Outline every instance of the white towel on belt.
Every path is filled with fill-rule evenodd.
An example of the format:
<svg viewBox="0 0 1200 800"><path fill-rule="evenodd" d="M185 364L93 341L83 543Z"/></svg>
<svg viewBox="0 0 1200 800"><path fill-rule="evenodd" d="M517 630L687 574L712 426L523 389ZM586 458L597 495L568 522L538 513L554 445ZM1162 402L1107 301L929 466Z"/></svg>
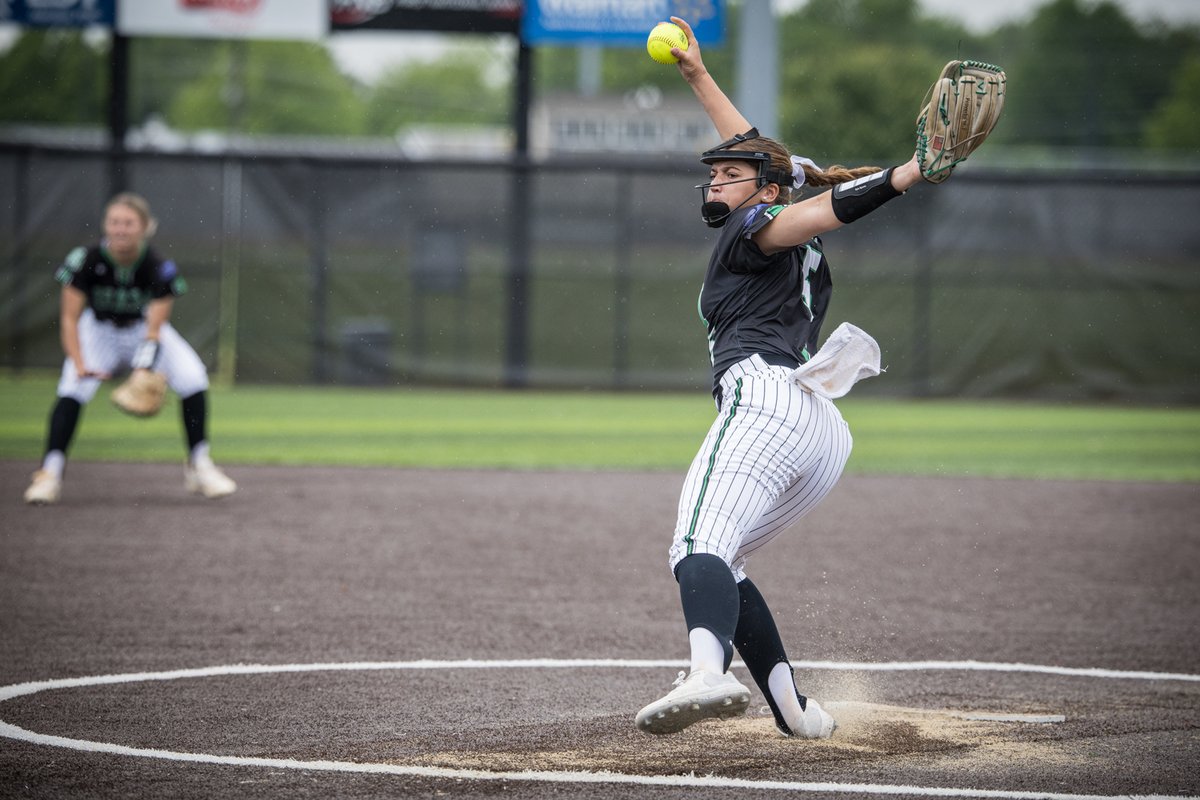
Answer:
<svg viewBox="0 0 1200 800"><path fill-rule="evenodd" d="M880 349L876 341L862 329L844 321L834 331L811 359L791 373L791 380L798 385L816 394L832 399L844 396L858 380L880 374Z"/></svg>

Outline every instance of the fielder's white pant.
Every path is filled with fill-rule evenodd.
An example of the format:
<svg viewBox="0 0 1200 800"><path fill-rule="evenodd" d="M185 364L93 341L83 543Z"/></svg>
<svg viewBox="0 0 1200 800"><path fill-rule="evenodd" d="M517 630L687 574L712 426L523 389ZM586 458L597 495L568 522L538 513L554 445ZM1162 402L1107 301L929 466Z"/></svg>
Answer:
<svg viewBox="0 0 1200 800"><path fill-rule="evenodd" d="M756 354L733 365L723 376L720 410L690 468L681 494L669 565L672 570L688 555L703 553L719 556L729 565L738 583L745 578L745 560L818 504L836 484L850 455L853 437L833 401L797 386L791 379L794 368L768 365Z"/></svg>
<svg viewBox="0 0 1200 800"><path fill-rule="evenodd" d="M146 324L144 320L122 328L111 323L97 320L91 309L85 309L77 325L83 361L90 369L110 374L118 374L129 370L135 350L145 338ZM155 368L166 377L169 387L181 397L186 398L209 387L207 371L200 357L179 333L168 323L164 323L159 330L159 352ZM80 378L70 358L65 360L57 391L59 397L72 398L84 406L93 398L101 383L100 379L92 377Z"/></svg>

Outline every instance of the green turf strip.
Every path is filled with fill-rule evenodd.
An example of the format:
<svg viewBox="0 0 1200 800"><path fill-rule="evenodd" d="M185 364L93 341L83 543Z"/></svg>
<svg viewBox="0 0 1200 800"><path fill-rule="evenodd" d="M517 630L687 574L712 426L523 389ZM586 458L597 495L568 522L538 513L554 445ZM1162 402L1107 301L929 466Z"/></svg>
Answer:
<svg viewBox="0 0 1200 800"><path fill-rule="evenodd" d="M210 437L215 458L221 463L302 464L468 468L685 470L716 413L704 392L669 394L240 386L210 391ZM1001 402L846 399L838 403L854 434L855 446L847 470L851 474L877 474L1175 481L1200 481L1200 410L1103 406L1063 406ZM120 414L109 404L107 385L85 410L71 456L76 459L177 462L183 454L178 400L172 396L159 417L140 421ZM0 376L0 458L36 461L42 450L55 382L49 375Z"/></svg>

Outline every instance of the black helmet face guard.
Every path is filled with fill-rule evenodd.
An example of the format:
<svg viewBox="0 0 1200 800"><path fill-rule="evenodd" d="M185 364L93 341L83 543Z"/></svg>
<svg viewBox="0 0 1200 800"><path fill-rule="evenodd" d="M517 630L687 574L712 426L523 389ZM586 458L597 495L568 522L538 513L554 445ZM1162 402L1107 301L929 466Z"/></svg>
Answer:
<svg viewBox="0 0 1200 800"><path fill-rule="evenodd" d="M732 213L755 197L754 193L750 193L736 208L732 209L723 201L707 201L707 194L710 187L714 185L714 181L693 187L701 191L701 217L709 227L717 228L723 226ZM767 184L760 174L753 177L723 182L721 186L753 181L760 187Z"/></svg>
<svg viewBox="0 0 1200 800"><path fill-rule="evenodd" d="M775 183L783 187L791 187L794 182L790 173L784 178L780 170L771 168L771 157L769 153L762 151L731 149L734 145L760 137L756 128L752 128L744 134L738 134L713 148L701 154L701 162L709 165L723 161L743 161L757 164L757 173L755 177L729 181L719 184L725 185L750 181L756 181L756 188L761 188L770 183ZM710 181L693 187L701 191L702 199L701 216L709 227L721 227L727 219L736 209L731 209L724 202L707 202L707 192L714 182ZM737 206L739 208L751 199L749 197Z"/></svg>

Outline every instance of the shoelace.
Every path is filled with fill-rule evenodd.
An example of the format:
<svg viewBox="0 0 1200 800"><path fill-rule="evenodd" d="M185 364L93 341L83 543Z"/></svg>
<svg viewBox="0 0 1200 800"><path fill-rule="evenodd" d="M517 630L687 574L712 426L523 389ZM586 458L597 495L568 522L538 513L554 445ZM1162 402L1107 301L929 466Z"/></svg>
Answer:
<svg viewBox="0 0 1200 800"><path fill-rule="evenodd" d="M688 675L689 674L681 670L673 683L673 687L680 687L686 680Z"/></svg>

